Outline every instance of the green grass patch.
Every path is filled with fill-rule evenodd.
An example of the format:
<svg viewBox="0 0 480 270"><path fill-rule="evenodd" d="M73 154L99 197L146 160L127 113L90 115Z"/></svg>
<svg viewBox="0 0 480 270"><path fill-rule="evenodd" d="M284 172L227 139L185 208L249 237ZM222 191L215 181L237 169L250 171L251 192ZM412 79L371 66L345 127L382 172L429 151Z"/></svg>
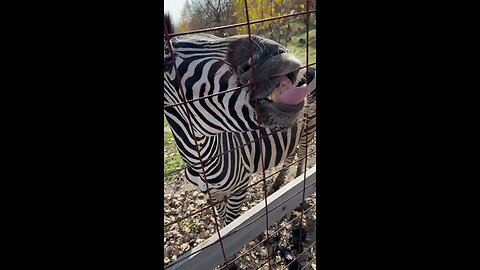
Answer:
<svg viewBox="0 0 480 270"><path fill-rule="evenodd" d="M195 222L193 219L189 218L187 219L186 219L180 224L184 225L182 226L191 230L192 230L193 226L194 228Z"/></svg>
<svg viewBox="0 0 480 270"><path fill-rule="evenodd" d="M164 114L163 120L163 124L164 128L167 127L168 127L168 123Z"/></svg>
<svg viewBox="0 0 480 270"><path fill-rule="evenodd" d="M184 161L183 161L178 152L173 135L168 127L164 129L164 163L165 161L164 168L164 179L167 181L172 179L174 173L185 167Z"/></svg>
<svg viewBox="0 0 480 270"><path fill-rule="evenodd" d="M306 42L307 38L306 31L301 32L297 31L291 36L291 40L288 41L285 45L289 51L291 53L297 57L302 63L304 66L306 63ZM316 29L309 30L308 45L308 64L316 63ZM316 64L311 66L316 69Z"/></svg>
<svg viewBox="0 0 480 270"><path fill-rule="evenodd" d="M175 141L173 135L169 129L168 131L164 131L164 144L166 149L175 149Z"/></svg>
<svg viewBox="0 0 480 270"><path fill-rule="evenodd" d="M304 65L306 65L306 58L307 38L306 27L303 19L292 19L290 22L290 26L291 32L287 35L280 38L281 44L287 47L288 51L298 58L302 63ZM308 36L308 64L316 63L316 26L311 20L309 27ZM316 69L316 64L311 66Z"/></svg>

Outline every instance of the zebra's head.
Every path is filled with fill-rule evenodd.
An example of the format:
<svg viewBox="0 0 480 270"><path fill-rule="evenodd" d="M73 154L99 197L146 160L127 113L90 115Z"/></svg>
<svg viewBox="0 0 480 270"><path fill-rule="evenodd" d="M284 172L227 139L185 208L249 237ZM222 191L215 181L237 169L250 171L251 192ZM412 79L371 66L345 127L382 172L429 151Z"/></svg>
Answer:
<svg viewBox="0 0 480 270"><path fill-rule="evenodd" d="M293 124L297 119L304 106L306 96L312 89L305 84L297 85L301 80L305 73L306 69L299 70L302 66L300 61L296 57L289 53L286 48L274 41L264 38L256 36L252 36L251 45L253 49L252 58L249 52L250 44L250 40L249 36L236 36L230 45L229 53L227 55L227 61L234 69L234 73L238 78L237 85L250 85L255 79L256 83L254 89L250 88L249 104L255 109L255 101L258 105L258 118L261 126L279 128L287 127Z"/></svg>
<svg viewBox="0 0 480 270"><path fill-rule="evenodd" d="M286 48L278 43L262 37L243 35L221 38L206 33L174 37L171 41L173 53L165 42L164 64L165 102L166 106L182 102L180 88L185 94L186 100L197 100L188 104L191 114L199 121L193 121L196 130L205 135L227 131L242 132L256 129L260 127L281 128L290 126L296 122L300 115L305 103L305 98L312 88L306 85L302 79L306 69L300 70L301 62L288 52ZM175 111L171 109L165 111L167 115L182 117L186 113L178 112L180 108ZM173 67L172 53L174 55L177 69ZM180 80L179 86L176 76L177 70ZM226 91L237 87L242 87L234 91ZM208 97L204 101L201 97ZM255 86L250 85L255 81Z"/></svg>

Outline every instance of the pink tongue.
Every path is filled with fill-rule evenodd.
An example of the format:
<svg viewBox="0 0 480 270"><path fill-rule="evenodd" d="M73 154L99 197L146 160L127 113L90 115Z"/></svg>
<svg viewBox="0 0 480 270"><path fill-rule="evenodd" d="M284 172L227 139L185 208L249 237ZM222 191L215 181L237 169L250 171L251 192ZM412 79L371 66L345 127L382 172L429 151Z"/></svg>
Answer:
<svg viewBox="0 0 480 270"><path fill-rule="evenodd" d="M306 96L308 94L308 90L305 83L303 86L297 87L293 87L292 83L285 75L281 82L279 88L280 94L276 100L276 103L280 103L290 105L296 105L300 103Z"/></svg>

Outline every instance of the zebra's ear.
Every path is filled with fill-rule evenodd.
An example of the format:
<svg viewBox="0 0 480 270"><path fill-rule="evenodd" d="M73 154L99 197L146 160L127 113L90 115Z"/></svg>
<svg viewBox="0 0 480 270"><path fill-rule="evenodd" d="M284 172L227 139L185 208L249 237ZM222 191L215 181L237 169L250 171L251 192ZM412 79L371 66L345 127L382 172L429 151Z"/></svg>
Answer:
<svg viewBox="0 0 480 270"><path fill-rule="evenodd" d="M164 23L166 24L167 30L169 34L172 33L174 33L174 30L172 22L170 16L171 15L167 13L165 14L164 15Z"/></svg>
<svg viewBox="0 0 480 270"><path fill-rule="evenodd" d="M172 59L170 55L168 54L169 50L168 50L165 42L167 41L165 39L164 42L164 48L165 52L164 59L164 72L171 71L172 67ZM174 30L172 22L169 14L167 13L165 14L164 15L164 23L166 27L166 31L170 34L170 33L174 33Z"/></svg>

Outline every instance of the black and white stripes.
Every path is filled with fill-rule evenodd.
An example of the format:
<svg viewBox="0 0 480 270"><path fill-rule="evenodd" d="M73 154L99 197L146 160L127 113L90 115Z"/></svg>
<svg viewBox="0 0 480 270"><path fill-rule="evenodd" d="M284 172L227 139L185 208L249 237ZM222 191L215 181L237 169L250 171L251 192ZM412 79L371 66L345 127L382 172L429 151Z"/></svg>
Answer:
<svg viewBox="0 0 480 270"><path fill-rule="evenodd" d="M206 33L172 38L173 53L165 46L164 99L164 113L173 133L179 153L188 166L185 174L187 179L205 193L209 187L214 201L221 201L227 196L227 200L217 205L216 210L227 225L239 215L251 174L261 171L262 157L265 170L282 164L287 158L295 155L305 126L303 120L278 131L278 127L263 127L258 121L258 116L252 103L254 95L252 88L239 82L238 66L243 56L234 54L238 51L238 40L246 37L219 38ZM267 40L269 42L260 43L256 60L261 64L262 58L287 51L280 45ZM315 74L313 69L309 69L306 76L297 75L298 71L286 70L285 74L293 72L293 76L298 76L299 86L306 82L314 88ZM314 109L316 91L313 88L304 107ZM298 119L303 117L303 111L291 113L291 117ZM174 62L177 67L180 82L178 82ZM315 129L309 125L310 132ZM229 90L241 86L236 90Z"/></svg>

